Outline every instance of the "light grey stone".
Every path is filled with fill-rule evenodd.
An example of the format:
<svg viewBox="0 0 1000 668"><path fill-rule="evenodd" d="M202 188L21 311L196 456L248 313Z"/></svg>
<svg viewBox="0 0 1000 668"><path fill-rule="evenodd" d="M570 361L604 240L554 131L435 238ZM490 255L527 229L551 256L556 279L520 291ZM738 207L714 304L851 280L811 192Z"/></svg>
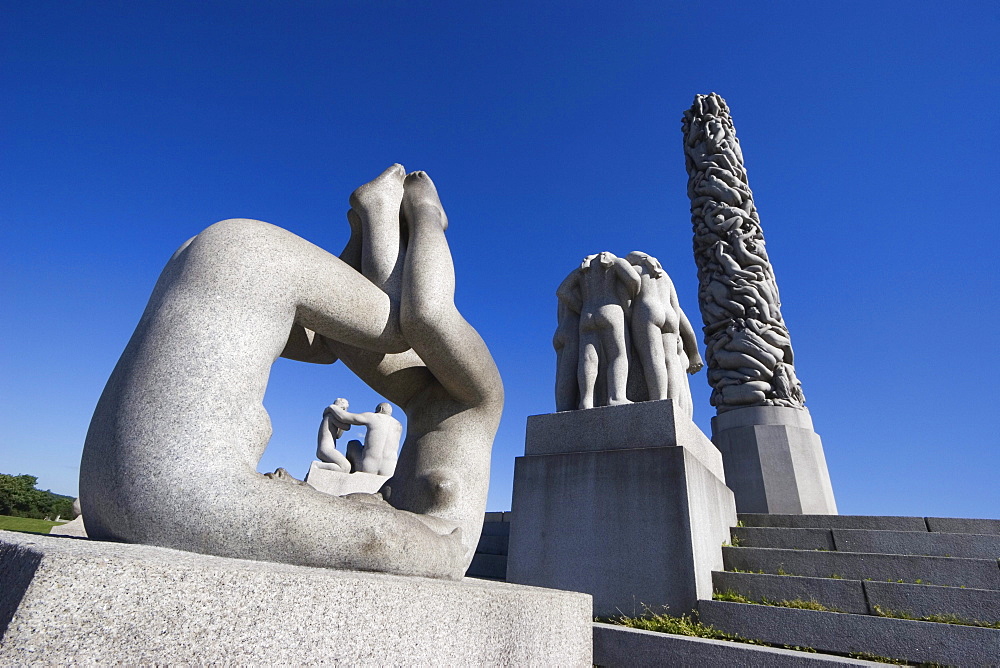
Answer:
<svg viewBox="0 0 1000 668"><path fill-rule="evenodd" d="M557 289L557 329L553 336L553 345L557 356L556 369L555 398L557 411L577 410L580 406L580 396L578 375L579 369L580 311L582 304L579 287L580 267L575 267Z"/></svg>
<svg viewBox="0 0 1000 668"><path fill-rule="evenodd" d="M870 614L861 580L834 579L827 577L822 578L735 572L715 572L712 577L716 592L734 592L757 602L769 601L774 602L802 600L807 601L816 601L833 610L857 614Z"/></svg>
<svg viewBox="0 0 1000 668"><path fill-rule="evenodd" d="M371 494L376 494L391 477L361 472L349 473L321 468L320 463L313 461L305 481L308 485L321 492L335 496L343 496L356 493Z"/></svg>
<svg viewBox="0 0 1000 668"><path fill-rule="evenodd" d="M920 517L896 516L820 515L794 515L747 513L739 513L739 521L746 527L828 528L903 531L926 531L925 519Z"/></svg>
<svg viewBox="0 0 1000 668"><path fill-rule="evenodd" d="M629 306L630 358L640 364L645 384L644 400L672 400L682 414L690 419L693 415L693 406L687 374L694 374L703 367L694 330L680 306L673 283L656 258L642 251L632 251L626 258L641 278L641 287Z"/></svg>
<svg viewBox="0 0 1000 668"><path fill-rule="evenodd" d="M873 531L865 530L833 529L832 533L836 551L848 552L919 555L987 559L1000 557L1000 536L989 535L897 531Z"/></svg>
<svg viewBox="0 0 1000 668"><path fill-rule="evenodd" d="M339 427L354 425L365 426L366 432L364 444L354 440L348 444L347 457L351 465L351 471L392 477L395 470L400 441L403 431L402 424L392 416L392 406L386 402L379 404L374 412L353 413L335 404L327 407L324 418L329 414L330 419Z"/></svg>
<svg viewBox="0 0 1000 668"><path fill-rule="evenodd" d="M818 514L836 514L837 510L821 440L813 430L799 425L812 423L806 409L773 406L764 411L759 407L732 410L713 419L713 442L721 452L725 466L727 483L734 492L739 513ZM753 423L758 418L765 420L765 424ZM782 417L787 418L787 424L781 424ZM747 410L748 416L738 415Z"/></svg>
<svg viewBox="0 0 1000 668"><path fill-rule="evenodd" d="M810 551L764 548L723 547L723 553L726 570L777 573L779 569L788 574L810 577L838 577L861 580L868 578L875 580L914 582L918 579L927 584L1000 590L1000 571L996 559L974 559L905 555Z"/></svg>
<svg viewBox="0 0 1000 668"><path fill-rule="evenodd" d="M863 652L914 662L932 662L947 665L978 666L993 665L1000 654L1000 629L994 629L818 611L716 601L700 601L699 606L700 620L722 630L773 643L812 647L820 651L844 653Z"/></svg>
<svg viewBox="0 0 1000 668"><path fill-rule="evenodd" d="M339 425L335 423L330 409L337 407L345 410L350 406L346 398L338 398L324 411L317 439L317 449L316 456L320 464L319 468L332 471L351 473L352 465L346 456L337 449L337 440L349 429L349 425Z"/></svg>
<svg viewBox="0 0 1000 668"><path fill-rule="evenodd" d="M881 582L872 580L862 582L872 614L876 606L886 612L902 612L914 617L921 617L935 615L953 615L964 620L992 623L1000 623L1000 591L968 588Z"/></svg>
<svg viewBox="0 0 1000 668"><path fill-rule="evenodd" d="M578 294L578 302L571 304L579 314L578 370L579 408L586 409L601 405L617 405L627 403L628 359L626 340L628 303L640 290L640 278L628 262L607 251L584 257L578 270L572 273L560 287L560 299L565 294ZM602 368L605 381L598 389L598 375Z"/></svg>
<svg viewBox="0 0 1000 668"><path fill-rule="evenodd" d="M559 413L528 416L524 454L529 456L560 453L676 446L683 445L717 477L724 479L723 459L721 453L696 425L676 409L670 400L633 403L629 405L599 407L585 412Z"/></svg>
<svg viewBox="0 0 1000 668"><path fill-rule="evenodd" d="M687 666L713 668L720 666L739 666L743 668L792 668L816 666L881 666L885 665L856 659L741 643L654 632L603 623L594 623L594 664L603 667L626 666L636 668L670 666Z"/></svg>
<svg viewBox="0 0 1000 668"><path fill-rule="evenodd" d="M668 605L674 613L690 612L699 597L711 597L711 571L721 569L721 544L728 539L729 528L737 521L731 492L691 449L683 446L643 447L641 442L631 442L632 449L624 449L615 430L604 432L609 450L571 451L578 429L566 429L559 443L545 448L560 454L530 455L516 459L507 574L508 581L590 593L594 596L594 614L601 616L641 613L644 605ZM643 411L643 404L557 414L586 422L592 414L613 408ZM531 427L526 452L539 452L533 447Z"/></svg>
<svg viewBox="0 0 1000 668"><path fill-rule="evenodd" d="M930 532L963 533L986 535L1000 535L1000 520L994 519L954 518L946 518L928 517L924 519Z"/></svg>
<svg viewBox="0 0 1000 668"><path fill-rule="evenodd" d="M805 400L795 372L789 333L781 314L778 290L759 219L748 182L742 154L728 106L719 95L697 95L692 106L684 115L682 127L694 235L695 258L699 277L699 301L703 317L709 382L713 388L711 402L720 413L745 406L764 405L801 407Z"/></svg>
<svg viewBox="0 0 1000 668"><path fill-rule="evenodd" d="M82 515L62 525L53 526L49 531L49 535L55 535L81 537L87 537L86 529Z"/></svg>
<svg viewBox="0 0 1000 668"><path fill-rule="evenodd" d="M396 165L353 193L348 218L353 233L340 259L285 230L255 220L227 220L212 226L182 246L164 268L136 330L110 378L92 419L81 464L81 499L88 533L95 538L156 545L232 557L451 578L461 577L473 555L481 530L489 480L490 454L503 403L502 381L486 345L454 306L454 268L445 234L448 222L432 182L422 171L408 175ZM407 436L391 485L390 505L328 495L282 476L262 477L254 469L270 438L270 422L261 404L272 363L280 355L305 361L330 362L339 358L377 392L402 408L408 418Z"/></svg>
<svg viewBox="0 0 1000 668"><path fill-rule="evenodd" d="M163 548L0 532L0 665L122 664L127 665L211 664L216 665L428 665L591 666L591 598L584 594L554 591L469 579L459 582L317 568L207 556Z"/></svg>

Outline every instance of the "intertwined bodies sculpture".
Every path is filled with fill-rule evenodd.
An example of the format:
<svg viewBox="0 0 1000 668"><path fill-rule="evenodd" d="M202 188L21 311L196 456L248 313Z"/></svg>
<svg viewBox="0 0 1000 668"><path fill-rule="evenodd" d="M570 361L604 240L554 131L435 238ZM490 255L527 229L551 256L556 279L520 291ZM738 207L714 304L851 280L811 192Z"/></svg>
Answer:
<svg viewBox="0 0 1000 668"><path fill-rule="evenodd" d="M711 403L721 412L748 406L772 405L801 408L805 401L793 367L793 353L788 332L781 315L778 291L744 166L743 157L728 107L720 95L697 95L691 108L685 112L682 126L694 238L694 251L700 281L699 301L703 318L709 381L713 388Z"/></svg>
<svg viewBox="0 0 1000 668"><path fill-rule="evenodd" d="M445 232L447 220L432 181L421 171L406 176L402 166L395 165L351 195L351 238L340 259L283 229L255 220L229 220L215 224L182 246L165 266L148 305L99 402L87 436L81 470L81 498L90 537L149 544L223 556L456 579L462 577L479 539L489 479L490 453L504 400L501 379L486 345L454 306L454 270ZM261 476L255 469L272 431L262 402L271 366L278 356L326 364L339 358L375 390L404 409L408 430L387 503L379 497L338 498L289 481Z"/></svg>

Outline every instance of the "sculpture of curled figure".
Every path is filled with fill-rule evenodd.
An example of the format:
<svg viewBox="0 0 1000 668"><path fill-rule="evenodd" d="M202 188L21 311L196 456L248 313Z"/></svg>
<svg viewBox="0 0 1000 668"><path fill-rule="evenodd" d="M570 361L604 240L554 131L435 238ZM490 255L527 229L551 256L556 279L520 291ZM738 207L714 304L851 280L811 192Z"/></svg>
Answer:
<svg viewBox="0 0 1000 668"><path fill-rule="evenodd" d="M348 445L346 458L350 465L350 472L361 472L389 476L393 475L396 466L398 449L403 430L400 422L392 417L392 408L389 403L383 402L376 407L376 412L352 413L334 404L327 409L333 422L340 425L358 425L367 427L364 444L353 439Z"/></svg>
<svg viewBox="0 0 1000 668"><path fill-rule="evenodd" d="M486 345L454 306L454 268L446 236L447 219L431 179L421 171L408 174L396 164L351 196L351 238L340 259L290 232L260 221L240 219L216 223L180 247L163 270L144 313L98 403L87 437L81 467L80 493L88 534L97 539L147 544L229 557L455 579L463 577L481 533L489 479L490 455L503 404L502 381ZM254 470L270 438L271 424L262 403L272 363L279 357L329 364L339 358L377 392L402 408L408 418L407 435L386 502L381 495L331 496L279 476L265 477Z"/></svg>
<svg viewBox="0 0 1000 668"><path fill-rule="evenodd" d="M319 430L316 456L319 461L317 468L337 471L347 473L351 473L352 465L348 458L336 448L336 442L349 427L335 423L331 410L334 406L345 410L350 406L345 398L337 398L331 406L324 410L322 421Z"/></svg>
<svg viewBox="0 0 1000 668"><path fill-rule="evenodd" d="M580 301L578 378L581 409L594 407L599 368L606 368L608 406L629 403L627 396L628 362L626 346L626 312L628 301L638 293L642 280L628 262L607 251L585 257L578 270L568 276L561 289L568 291L579 289Z"/></svg>
<svg viewBox="0 0 1000 668"><path fill-rule="evenodd" d="M630 307L631 342L642 367L650 400L673 399L687 417L693 416L693 406L688 382L684 373L694 374L704 366L698 351L696 335L688 319L680 307L674 285L656 258L644 252L632 251L626 258L640 276L641 286Z"/></svg>

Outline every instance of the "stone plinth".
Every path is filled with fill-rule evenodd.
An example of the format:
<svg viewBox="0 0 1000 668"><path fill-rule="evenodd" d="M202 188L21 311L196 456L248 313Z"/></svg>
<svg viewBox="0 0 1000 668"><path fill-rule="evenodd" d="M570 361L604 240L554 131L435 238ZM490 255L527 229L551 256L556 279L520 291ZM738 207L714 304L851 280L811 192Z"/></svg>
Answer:
<svg viewBox="0 0 1000 668"><path fill-rule="evenodd" d="M800 514L838 514L820 437L814 430L808 409L771 406L759 406L733 410L722 413L712 419L713 441L721 452L725 467L726 481L735 494L737 508L740 513Z"/></svg>
<svg viewBox="0 0 1000 668"><path fill-rule="evenodd" d="M589 596L478 580L449 581L307 567L215 557L157 547L0 532L0 664L182 664L501 665L591 666L591 605Z"/></svg>
<svg viewBox="0 0 1000 668"><path fill-rule="evenodd" d="M675 615L691 611L699 598L712 598L711 571L723 569L721 546L737 519L732 493L725 485L719 453L690 420L681 416L670 401L656 401L529 417L526 456L516 459L507 574L509 582L591 593L594 598L594 615L641 614L644 606L668 606Z"/></svg>
<svg viewBox="0 0 1000 668"><path fill-rule="evenodd" d="M390 477L362 472L347 473L325 469L318 467L319 461L313 461L308 472L305 482L319 491L336 496L341 496L354 493L376 493Z"/></svg>

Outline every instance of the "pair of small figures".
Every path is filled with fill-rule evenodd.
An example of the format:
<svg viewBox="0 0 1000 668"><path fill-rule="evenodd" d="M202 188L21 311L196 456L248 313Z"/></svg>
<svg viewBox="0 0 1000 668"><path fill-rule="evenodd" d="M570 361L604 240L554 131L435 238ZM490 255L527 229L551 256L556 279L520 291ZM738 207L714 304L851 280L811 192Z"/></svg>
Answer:
<svg viewBox="0 0 1000 668"><path fill-rule="evenodd" d="M317 457L320 461L319 468L347 473L361 472L391 477L395 470L402 431L402 424L393 417L391 404L384 402L379 404L374 412L352 413L348 411L349 403L345 398L339 398L324 410L318 437ZM348 442L345 455L336 449L336 442L353 424L366 427L365 441L353 440Z"/></svg>

